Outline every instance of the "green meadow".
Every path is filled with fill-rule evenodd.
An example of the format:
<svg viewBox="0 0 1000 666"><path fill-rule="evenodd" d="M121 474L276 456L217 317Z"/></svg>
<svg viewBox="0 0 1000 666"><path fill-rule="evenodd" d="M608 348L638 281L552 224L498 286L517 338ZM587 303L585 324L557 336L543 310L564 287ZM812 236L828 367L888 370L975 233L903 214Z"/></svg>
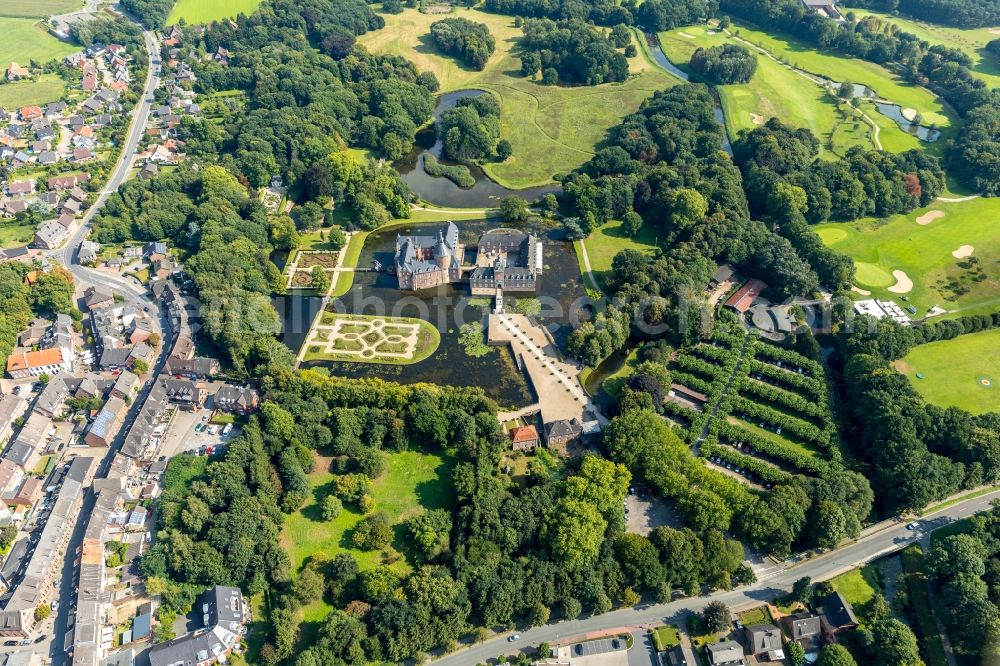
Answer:
<svg viewBox="0 0 1000 666"><path fill-rule="evenodd" d="M850 222L817 225L816 231L828 246L853 258L857 267L856 286L875 297L899 301L904 294L891 292L888 288L897 283L892 271L903 271L914 285L906 295L921 317L935 304L959 315L994 311L1000 302L1000 237L994 223L1000 214L1000 199L980 198L961 203L937 202L930 207L884 219L866 219ZM926 224L917 224L921 218Z"/></svg>
<svg viewBox="0 0 1000 666"><path fill-rule="evenodd" d="M25 0L0 0L0 17L45 18L52 15L62 14L72 12L83 8L83 0L33 0L29 2Z"/></svg>
<svg viewBox="0 0 1000 666"><path fill-rule="evenodd" d="M1000 410L1000 328L920 345L913 348L907 356L896 362L895 366L909 378L913 386L928 402L943 407L957 406L974 414Z"/></svg>
<svg viewBox="0 0 1000 666"><path fill-rule="evenodd" d="M883 13L868 10L854 9L854 13L860 16L872 15L897 25L900 29L932 44L939 44L964 51L973 59L973 74L984 81L992 88L1000 87L1000 58L985 50L985 45L992 40L1000 37L1000 26L991 28L964 29L932 24Z"/></svg>
<svg viewBox="0 0 1000 666"><path fill-rule="evenodd" d="M431 71L437 76L443 92L472 88L487 90L501 98L502 135L513 145L513 156L502 163L485 163L482 168L496 181L510 188L523 188L552 182L554 174L571 171L589 160L610 129L656 91L677 84L676 80L647 59L642 51L629 61L631 77L622 83L574 87L546 86L521 76L519 60L512 51L522 33L514 24L513 17L491 14L472 9L462 9L446 16L463 17L487 25L496 41L496 50L483 71L477 71L437 51L429 36L431 24L445 17L439 14L423 14L414 9L406 9L399 15L384 15L386 28L363 35L358 43L373 52L400 55L413 62L420 71Z"/></svg>
<svg viewBox="0 0 1000 666"><path fill-rule="evenodd" d="M78 46L64 42L51 35L40 21L34 18L18 18L6 16L0 10L0 30L4 36L0 44L0 64L5 70L12 60L27 67L32 60L43 63L56 59L60 59L79 50ZM0 85L0 89L6 88L10 84Z"/></svg>
<svg viewBox="0 0 1000 666"><path fill-rule="evenodd" d="M233 18L242 13L248 15L252 14L260 4L262 0L177 0L166 20L167 25L175 24L182 18L189 24L200 24L227 18Z"/></svg>

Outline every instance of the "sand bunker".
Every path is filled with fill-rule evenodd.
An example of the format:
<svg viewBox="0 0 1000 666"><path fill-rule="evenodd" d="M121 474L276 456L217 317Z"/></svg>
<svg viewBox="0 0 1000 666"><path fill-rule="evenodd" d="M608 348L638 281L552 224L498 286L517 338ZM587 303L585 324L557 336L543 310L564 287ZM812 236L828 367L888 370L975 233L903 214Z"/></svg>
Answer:
<svg viewBox="0 0 1000 666"><path fill-rule="evenodd" d="M916 118L917 114L916 110L912 108L904 108L901 112L902 116L908 121L912 121Z"/></svg>
<svg viewBox="0 0 1000 666"><path fill-rule="evenodd" d="M690 39L696 39L696 37L685 32L679 32L678 34L683 37Z"/></svg>
<svg viewBox="0 0 1000 666"><path fill-rule="evenodd" d="M713 30L707 30L706 33L708 35L713 35L717 34L717 31Z"/></svg>
<svg viewBox="0 0 1000 666"><path fill-rule="evenodd" d="M962 245L956 250L952 252L953 257L961 259L972 255L974 251L974 247L970 245Z"/></svg>
<svg viewBox="0 0 1000 666"><path fill-rule="evenodd" d="M894 270L892 273L897 283L892 286L888 287L888 291L899 294L904 294L910 292L913 287L912 281L903 270Z"/></svg>
<svg viewBox="0 0 1000 666"><path fill-rule="evenodd" d="M938 210L931 210L915 219L918 225L926 225L945 216L944 211Z"/></svg>
<svg viewBox="0 0 1000 666"><path fill-rule="evenodd" d="M988 31L992 34L999 35L1000 35L1000 28L995 28Z"/></svg>
<svg viewBox="0 0 1000 666"><path fill-rule="evenodd" d="M861 295L866 296L871 295L871 291L852 285L851 290L852 291Z"/></svg>
<svg viewBox="0 0 1000 666"><path fill-rule="evenodd" d="M754 113L750 113L751 121L756 125L760 125L764 123L764 118L762 115Z"/></svg>

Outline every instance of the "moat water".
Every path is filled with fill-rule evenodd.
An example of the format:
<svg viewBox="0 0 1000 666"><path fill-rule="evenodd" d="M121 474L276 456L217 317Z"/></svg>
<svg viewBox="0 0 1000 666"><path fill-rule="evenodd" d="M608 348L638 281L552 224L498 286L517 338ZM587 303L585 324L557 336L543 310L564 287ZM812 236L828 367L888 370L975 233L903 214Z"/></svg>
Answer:
<svg viewBox="0 0 1000 666"><path fill-rule="evenodd" d="M449 207L485 208L498 206L501 198L510 195L520 196L530 203L547 193L560 191L561 185L548 185L518 190L509 189L494 181L477 164L466 164L477 183L472 187L463 189L447 178L428 175L424 168L424 158L430 152L444 164L455 164L442 158L442 143L437 139L435 126L443 113L456 105L460 98L481 96L486 91L471 89L442 94L438 99L434 119L434 124L418 133L416 146L410 154L394 164L404 180L421 199L437 205Z"/></svg>
<svg viewBox="0 0 1000 666"><path fill-rule="evenodd" d="M458 338L461 323L485 321L485 314L492 309L493 299L471 297L467 283L459 283L419 292L399 292L395 275L387 272L357 272L351 292L332 302L330 308L337 311L358 314L418 317L432 323L441 333L441 344L426 360L410 365L392 365L323 361L306 362L300 367L325 367L333 375L353 377L377 377L403 383L427 382L454 386L479 386L503 407L520 407L536 401L537 397L524 373L518 368L507 346L496 347L480 358L468 355ZM542 310L537 319L561 346L575 321L589 319L594 310L587 298L573 246L559 239L561 231L555 227L538 224L506 225L538 235L543 241L544 270L539 280L538 293L524 296L540 299ZM371 268L376 261L384 267L392 266L397 235L434 234L445 223L425 223L373 232L367 238L358 263L359 268ZM289 329L283 341L297 352L306 334L293 332L317 313L318 300L291 296L282 298L286 301L310 301L285 305L279 312L289 314L285 321ZM461 242L466 245L466 264L474 261L476 243L483 232L499 225L496 221L458 221ZM517 296L505 294L509 311Z"/></svg>

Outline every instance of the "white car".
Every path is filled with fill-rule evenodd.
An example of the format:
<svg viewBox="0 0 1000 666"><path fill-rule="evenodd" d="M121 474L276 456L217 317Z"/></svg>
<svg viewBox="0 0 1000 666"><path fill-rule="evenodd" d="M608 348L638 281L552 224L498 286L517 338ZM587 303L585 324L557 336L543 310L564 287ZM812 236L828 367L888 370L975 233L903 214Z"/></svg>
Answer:
<svg viewBox="0 0 1000 666"><path fill-rule="evenodd" d="M912 522L906 526L907 529L913 531L920 531L920 523L916 521Z"/></svg>
<svg viewBox="0 0 1000 666"><path fill-rule="evenodd" d="M517 641L521 638L519 634L515 634L509 637L508 638L508 642L512 642Z"/></svg>

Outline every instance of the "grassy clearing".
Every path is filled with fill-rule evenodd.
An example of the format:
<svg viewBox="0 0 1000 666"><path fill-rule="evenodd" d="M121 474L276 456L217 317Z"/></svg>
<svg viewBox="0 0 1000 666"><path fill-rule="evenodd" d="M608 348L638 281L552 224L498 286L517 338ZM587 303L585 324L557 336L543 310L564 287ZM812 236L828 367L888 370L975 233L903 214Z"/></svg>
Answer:
<svg viewBox="0 0 1000 666"><path fill-rule="evenodd" d="M769 58L760 56L754 78L747 84L717 86L726 118L730 137L734 140L741 130L751 130L771 117L777 117L794 127L807 127L819 138L824 155L841 154L854 145L873 147L871 127L859 117L852 119L847 104L841 104L820 86ZM660 33L661 44L668 58L680 68L690 72L689 61L696 48L720 45L734 40L706 26L686 26L674 30Z"/></svg>
<svg viewBox="0 0 1000 666"><path fill-rule="evenodd" d="M8 110L30 105L41 105L61 99L65 93L65 85L55 74L44 74L33 80L27 80L0 85L0 106ZM8 62L1 58L0 62Z"/></svg>
<svg viewBox="0 0 1000 666"><path fill-rule="evenodd" d="M661 652L680 644L680 640L678 628L672 625L658 627L650 631L657 651Z"/></svg>
<svg viewBox="0 0 1000 666"><path fill-rule="evenodd" d="M658 243L659 239L654 229L649 225L643 225L636 237L629 237L623 232L621 223L617 221L611 221L599 227L583 242L586 248L592 271L600 285L605 285L615 255L624 250L631 249L651 253Z"/></svg>
<svg viewBox="0 0 1000 666"><path fill-rule="evenodd" d="M233 18L242 13L248 15L252 14L260 4L262 0L177 0L166 20L167 25L175 24L182 18L189 24L200 24L226 18Z"/></svg>
<svg viewBox="0 0 1000 666"><path fill-rule="evenodd" d="M26 66L33 60L42 63L61 58L78 50L78 47L60 40L50 34L42 23L33 18L14 18L3 15L0 19L0 28L5 36L0 45L0 62L5 69L12 60ZM35 4L20 2L22 6L30 5L34 8Z"/></svg>
<svg viewBox="0 0 1000 666"><path fill-rule="evenodd" d="M923 115L925 124L935 123L941 128L957 124L955 117L935 95L926 89L909 83L881 66L858 58L844 57L820 51L805 43L785 34L774 34L752 29L740 24L738 28L740 37L765 49L778 58L805 71L837 81L848 81L865 85L874 90L881 97L907 108L914 108Z"/></svg>
<svg viewBox="0 0 1000 666"><path fill-rule="evenodd" d="M2 220L0 223L0 247L5 248L15 247L25 245L33 240L35 231L35 225L31 224L25 224L12 220Z"/></svg>
<svg viewBox="0 0 1000 666"><path fill-rule="evenodd" d="M882 585L876 568L871 565L858 568L837 576L830 581L836 591L840 592L844 597L854 608L857 613L871 601L874 596L882 593Z"/></svg>
<svg viewBox="0 0 1000 666"><path fill-rule="evenodd" d="M746 626L749 626L759 624L767 624L772 622L771 616L766 606L762 606L744 612L739 614L740 621Z"/></svg>
<svg viewBox="0 0 1000 666"><path fill-rule="evenodd" d="M858 268L856 279L858 286L871 291L874 297L899 300L901 296L886 290L896 282L891 271L902 269L913 282L913 288L907 295L921 317L934 304L962 314L993 311L1000 301L1000 236L996 233L993 222L1000 213L1000 199L981 198L961 203L942 203L923 209L885 219L865 219L853 222L817 225L816 230L827 245L852 257ZM979 259L979 267L969 267L966 261L951 254L966 244L973 247L973 256ZM927 211L942 211L945 215L925 225L918 225L915 221Z"/></svg>
<svg viewBox="0 0 1000 666"><path fill-rule="evenodd" d="M898 26L904 31L910 33L932 44L939 44L962 50L974 60L973 72L976 77L982 79L992 88L1000 87L1000 59L984 49L988 42L1000 36L992 31L997 28L962 29L927 23L868 10L852 9L857 16L875 15Z"/></svg>
<svg viewBox="0 0 1000 666"><path fill-rule="evenodd" d="M34 0L30 3L23 0L0 0L0 17L44 18L52 15L68 13L83 8L83 3L79 0Z"/></svg>
<svg viewBox="0 0 1000 666"><path fill-rule="evenodd" d="M997 352L1000 347L1000 328L926 344L915 347L908 355L896 363L896 367L908 377L915 388L928 402L943 407L957 406L974 414L1000 410L1000 356ZM924 378L916 378L918 372Z"/></svg>
<svg viewBox="0 0 1000 666"><path fill-rule="evenodd" d="M677 81L645 59L642 53L629 61L631 77L623 83L570 88L541 85L519 75L519 59L511 53L521 32L510 17L490 14L472 9L459 10L451 15L487 24L496 41L496 51L483 71L476 71L437 51L429 37L430 25L443 17L408 9L397 15L385 15L386 28L360 37L359 42L371 51L402 56L415 63L418 69L431 71L439 78L442 92L471 88L486 89L501 98L502 135L513 144L513 156L503 163L487 163L484 168L492 178L509 187L522 188L551 182L554 174L573 170L589 159L608 131L655 91L674 85Z"/></svg>
<svg viewBox="0 0 1000 666"><path fill-rule="evenodd" d="M921 648L922 655L926 658L928 666L944 666L948 664L942 640L934 619L927 583L927 579L923 569L924 554L919 544L912 544L900 553L904 576L909 593L909 597L917 623L915 628Z"/></svg>
<svg viewBox="0 0 1000 666"><path fill-rule="evenodd" d="M341 552L347 552L356 558L363 571L387 562L393 555L392 551L405 555L388 564L403 574L411 568L405 557L407 546L401 523L424 509L448 508L452 502L449 492L449 480L454 461L449 457L412 451L386 453L386 472L373 482L372 496L375 500L375 510L387 513L392 524L396 526L396 534L393 544L382 551L360 551L352 547L350 539L354 528L364 516L356 511L356 507L347 506L336 520L329 522L322 521L320 502L329 492L329 484L333 476L328 470L330 459L318 458L316 467L309 476L313 491L312 496L300 510L287 517L282 536L282 542L291 559L293 571L298 571L307 559L329 559Z"/></svg>

